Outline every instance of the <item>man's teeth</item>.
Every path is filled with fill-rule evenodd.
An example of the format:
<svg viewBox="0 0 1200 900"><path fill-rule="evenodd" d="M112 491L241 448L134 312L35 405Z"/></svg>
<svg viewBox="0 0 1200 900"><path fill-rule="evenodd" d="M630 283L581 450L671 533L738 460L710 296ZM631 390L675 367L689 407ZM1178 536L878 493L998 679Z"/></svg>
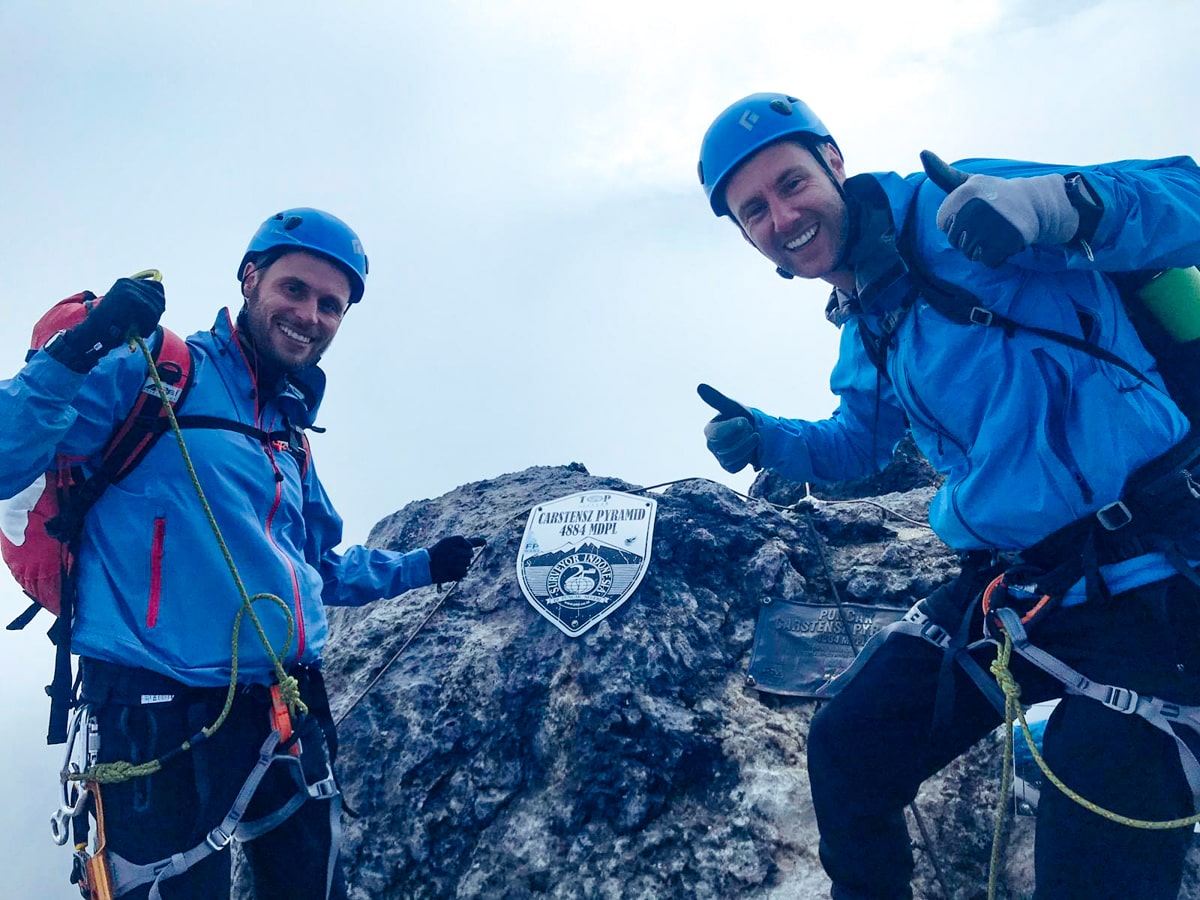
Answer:
<svg viewBox="0 0 1200 900"><path fill-rule="evenodd" d="M815 237L818 227L815 225L797 237L785 243L785 248L790 251L794 251L799 249L804 246Z"/></svg>
<svg viewBox="0 0 1200 900"><path fill-rule="evenodd" d="M308 344L312 342L312 338L295 331L287 326L282 324L278 326L284 334L291 339L303 343Z"/></svg>

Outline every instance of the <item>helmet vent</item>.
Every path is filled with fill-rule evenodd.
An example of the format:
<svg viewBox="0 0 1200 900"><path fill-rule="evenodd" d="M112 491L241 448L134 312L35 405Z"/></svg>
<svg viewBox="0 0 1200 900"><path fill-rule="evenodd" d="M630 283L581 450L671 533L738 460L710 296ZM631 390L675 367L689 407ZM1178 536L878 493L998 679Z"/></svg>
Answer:
<svg viewBox="0 0 1200 900"><path fill-rule="evenodd" d="M792 107L790 102L782 99L775 99L770 102L769 107L772 110L782 115L792 115Z"/></svg>
<svg viewBox="0 0 1200 900"><path fill-rule="evenodd" d="M302 217L295 215L291 215L284 220L283 229L288 231L293 230L299 226L302 222Z"/></svg>

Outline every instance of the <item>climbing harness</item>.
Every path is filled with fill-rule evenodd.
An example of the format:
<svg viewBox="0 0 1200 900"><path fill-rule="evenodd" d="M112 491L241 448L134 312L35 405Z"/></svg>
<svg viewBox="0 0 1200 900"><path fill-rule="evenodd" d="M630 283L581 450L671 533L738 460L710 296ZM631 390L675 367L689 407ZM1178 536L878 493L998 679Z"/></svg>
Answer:
<svg viewBox="0 0 1200 900"><path fill-rule="evenodd" d="M1003 775L996 813L989 869L988 900L997 897L998 875L1002 860L1002 839L1007 820L1008 797L1012 787L1014 748L1014 722L1019 721L1023 737L1035 762L1047 780L1067 797L1092 813L1122 825L1137 829L1164 830L1193 826L1200 822L1200 813L1170 820L1143 820L1122 815L1102 807L1084 797L1064 783L1050 768L1042 756L1026 718L1020 699L1021 688L1008 669L1013 651L1063 683L1067 692L1088 697L1119 713L1139 716L1175 740L1184 774L1193 792L1193 808L1200 809L1200 762L1172 726L1187 727L1200 734L1200 707L1180 705L1156 698L1142 696L1129 689L1093 682L1061 661L1030 643L1024 626L1037 617L1035 613L1020 614L1010 607L987 610L985 628L994 627L1004 635L1001 642L993 632L990 639L998 645L997 656L989 668L1005 699Z"/></svg>
<svg viewBox="0 0 1200 900"><path fill-rule="evenodd" d="M1011 608L1001 607L989 612L984 626L989 638L1003 650L991 668L1006 701L1006 716L1011 710L1011 706L1019 700L1020 688L1008 670L1007 663L1013 652L1062 683L1067 693L1089 698L1120 714L1140 716L1152 726L1168 735L1175 742L1184 775L1192 791L1194 809L1200 810L1200 761L1176 731L1177 727L1190 729L1200 737L1200 706L1188 706L1144 695L1127 688L1095 682L1078 672L1056 657L1032 644L1025 629L1024 618ZM1090 810L1112 820L1138 828L1167 829L1200 823L1200 812L1185 818L1161 822L1131 819L1105 810L1067 790L1062 791ZM1063 789L1061 782L1045 766L1036 752L1035 757L1051 782ZM1014 719L1010 718L1005 723L1010 726Z"/></svg>
<svg viewBox="0 0 1200 900"><path fill-rule="evenodd" d="M335 852L340 838L340 805L337 801L339 792L331 769L327 761L325 777L313 784L307 784L298 756L284 749L280 731L274 729L261 745L257 762L244 782L233 804L221 822L208 833L204 840L188 850L149 864L135 864L109 850L105 855L113 896L118 897L142 885L151 884L148 900L161 900L160 885L164 880L183 873L208 856L225 849L232 840L251 841L274 829L309 799L330 801L331 852ZM280 763L287 768L297 785L297 793L279 809L258 819L243 822L243 817L260 783L270 767ZM98 816L98 831L103 835L103 825ZM101 854L99 846L93 860Z"/></svg>
<svg viewBox="0 0 1200 900"><path fill-rule="evenodd" d="M1140 716L1175 742L1184 774L1193 793L1193 807L1200 812L1200 762L1176 729L1187 729L1200 737L1200 709L1141 695L1127 688L1094 682L1029 641L1027 629L1060 606L1069 587L1081 581L1088 599L1101 601L1111 597L1100 573L1101 566L1155 551L1163 554L1171 570L1196 584L1199 580L1187 557L1196 558L1188 523L1198 514L1192 507L1200 497L1200 486L1191 472L1200 470L1196 441L1188 441L1149 464L1132 477L1121 499L1054 533L1023 554L996 557L1003 570L988 581L979 599L984 619L984 638L968 644L966 637L967 611L959 634L953 634L934 617L927 598L917 602L902 618L874 635L847 670L817 693L822 697L833 697L853 678L891 635L902 634L923 639L947 655L948 664L958 664L999 712L1006 727L1004 774L996 820L989 877L989 899L996 895L1008 794L1011 788L1014 722L1020 721L1024 737L1046 779L1074 801L1101 816L1131 827L1154 829L1183 828L1200 822L1200 814L1161 822L1134 819L1106 810L1075 792L1051 772L1036 747L1019 702L1020 688L1007 667L1013 651L1062 684L1067 693L1088 697L1119 713ZM970 654L988 642L997 646L997 657L987 672ZM1026 560L1044 560L1058 565L1047 571Z"/></svg>

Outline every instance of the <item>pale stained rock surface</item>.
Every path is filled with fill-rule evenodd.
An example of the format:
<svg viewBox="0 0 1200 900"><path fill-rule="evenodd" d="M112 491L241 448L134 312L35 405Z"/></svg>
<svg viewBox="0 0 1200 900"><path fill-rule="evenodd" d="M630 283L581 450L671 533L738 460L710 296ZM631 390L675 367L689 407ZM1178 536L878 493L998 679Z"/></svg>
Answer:
<svg viewBox="0 0 1200 900"><path fill-rule="evenodd" d="M757 613L763 599L877 603L906 607L957 573L957 558L922 524L933 490L927 473L909 459L885 481L815 492L828 498L859 494L859 502L818 502L785 509L701 479L659 488L652 563L639 589L623 606L580 638L569 638L531 608L516 582L516 555L528 512L536 504L587 489L639 490L617 479L590 476L583 466L540 467L461 487L439 499L414 502L377 525L370 544L409 550L451 533L482 536L488 544L457 588L419 590L360 609L334 611L326 667L335 718L341 715L339 775L349 804L360 818L346 820L345 858L352 898L540 898L805 900L827 896L805 766L805 739L816 701L759 693L745 682ZM924 837L910 814L919 897L984 898L1003 747L996 736L925 786L917 801ZM1028 898L1032 892L1031 819L1011 821L999 897ZM803 487L760 479L751 491L786 506L805 494ZM1194 863L1183 896L1200 898ZM890 491L861 500L881 484Z"/></svg>

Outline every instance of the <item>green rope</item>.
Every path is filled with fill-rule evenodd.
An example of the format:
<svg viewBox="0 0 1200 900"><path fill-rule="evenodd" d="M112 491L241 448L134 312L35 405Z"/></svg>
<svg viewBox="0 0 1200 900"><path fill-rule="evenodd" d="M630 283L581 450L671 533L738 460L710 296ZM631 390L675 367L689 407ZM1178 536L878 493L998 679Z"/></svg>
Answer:
<svg viewBox="0 0 1200 900"><path fill-rule="evenodd" d="M1020 709L1019 699L1021 690L1008 668L1012 647L1011 639L1007 639L989 668L1005 696L1005 723L1006 735L1000 793L996 811L990 861L989 860L988 900L995 900L1003 852L1002 840L1007 820L1007 798L1012 788L1012 774L1014 754L1014 746L1011 723Z"/></svg>
<svg viewBox="0 0 1200 900"><path fill-rule="evenodd" d="M241 626L244 617L248 616L274 668L282 699L292 715L308 713L308 708L300 698L298 680L285 671L280 657L286 658L295 634L295 619L286 602L275 594L265 593L249 596L203 490L183 438L181 429L152 355L143 339L134 336L130 345L140 348L156 388L163 401L174 436L178 442L184 463L205 515L238 590L242 604L235 618L232 633L231 674L223 708L213 723L200 729L201 740L207 739L219 730L230 714L237 688ZM164 760L177 753L190 751L199 741L187 740L178 748L154 760L141 764L120 761L94 765L81 772L65 775L67 781L117 783L154 774L161 770ZM252 605L259 600L270 600L283 610L287 624L287 636L281 653L277 655Z"/></svg>
<svg viewBox="0 0 1200 900"><path fill-rule="evenodd" d="M1066 785L1050 768L1041 755L1022 706L1019 701L1021 689L1008 667L1013 646L1012 637L1006 633L1004 642L990 668L992 673L1005 696L1005 715L1004 770L994 833L988 899L993 900L1000 859L1000 843L1007 812L1008 795L1011 788L1014 751L1014 735L1013 722L1019 720L1023 736L1035 762L1047 780L1066 796L1089 811L1108 820L1133 828L1147 830L1168 830L1193 826L1200 822L1200 813L1169 820L1146 820L1125 816L1106 809L1084 797Z"/></svg>

